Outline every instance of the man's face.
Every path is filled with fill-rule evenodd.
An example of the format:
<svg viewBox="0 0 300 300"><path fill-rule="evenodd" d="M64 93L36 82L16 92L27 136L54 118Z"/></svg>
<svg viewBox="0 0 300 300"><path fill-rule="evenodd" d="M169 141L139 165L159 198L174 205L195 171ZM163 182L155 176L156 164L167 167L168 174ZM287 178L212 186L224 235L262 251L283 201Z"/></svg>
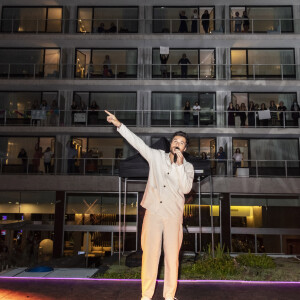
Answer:
<svg viewBox="0 0 300 300"><path fill-rule="evenodd" d="M175 149L178 148L179 148L180 152L184 152L186 149L186 141L185 137L180 136L176 136L172 139L170 147L170 152L173 154L175 154Z"/></svg>

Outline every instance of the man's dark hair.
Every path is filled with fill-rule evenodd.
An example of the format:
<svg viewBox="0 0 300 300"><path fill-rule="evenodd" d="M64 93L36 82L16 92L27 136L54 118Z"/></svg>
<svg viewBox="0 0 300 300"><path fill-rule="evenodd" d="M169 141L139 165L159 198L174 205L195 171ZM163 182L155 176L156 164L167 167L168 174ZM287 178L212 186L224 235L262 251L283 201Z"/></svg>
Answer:
<svg viewBox="0 0 300 300"><path fill-rule="evenodd" d="M188 134L182 131L178 131L174 133L171 138L171 143L172 141L173 140L175 136L180 136L185 138L186 140L186 146L190 145L189 144L189 138Z"/></svg>

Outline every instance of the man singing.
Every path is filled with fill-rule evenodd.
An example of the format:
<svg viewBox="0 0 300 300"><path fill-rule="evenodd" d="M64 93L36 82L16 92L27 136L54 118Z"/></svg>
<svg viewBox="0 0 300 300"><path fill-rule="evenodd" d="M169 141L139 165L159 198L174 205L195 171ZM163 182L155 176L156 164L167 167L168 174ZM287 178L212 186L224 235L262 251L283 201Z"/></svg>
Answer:
<svg viewBox="0 0 300 300"><path fill-rule="evenodd" d="M143 252L142 261L142 300L151 300L154 293L161 250L161 244L163 238L164 258L164 284L163 295L166 300L173 300L176 292L178 275L179 253L183 237L182 228L183 212L185 200L184 195L190 192L193 183L194 173L193 166L184 159L183 153L187 148L189 141L188 135L181 131L175 133L172 138L170 148L170 153L150 148L138 137L133 133L112 114L106 110L107 116L107 121L117 127L118 132L146 159L149 164L149 175L143 199L141 204L146 210L142 228L141 243Z"/></svg>

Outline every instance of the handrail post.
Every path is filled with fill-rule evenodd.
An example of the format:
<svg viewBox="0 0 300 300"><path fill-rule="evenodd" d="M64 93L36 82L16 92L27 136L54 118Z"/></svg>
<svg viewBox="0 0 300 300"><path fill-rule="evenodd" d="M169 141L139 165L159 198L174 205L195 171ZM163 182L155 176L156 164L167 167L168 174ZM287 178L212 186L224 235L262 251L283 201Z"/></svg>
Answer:
<svg viewBox="0 0 300 300"><path fill-rule="evenodd" d="M172 30L172 19L170 19L170 33L172 34L173 33Z"/></svg>
<svg viewBox="0 0 300 300"><path fill-rule="evenodd" d="M254 114L255 128L257 127L257 113L255 110Z"/></svg>
<svg viewBox="0 0 300 300"><path fill-rule="evenodd" d="M198 117L197 115L198 119L198 127L200 127L200 111L197 111Z"/></svg>
<svg viewBox="0 0 300 300"><path fill-rule="evenodd" d="M171 109L169 114L170 116L170 127L172 127L171 121L172 119L172 112Z"/></svg>
<svg viewBox="0 0 300 300"><path fill-rule="evenodd" d="M119 19L116 20L117 34L119 31Z"/></svg>
<svg viewBox="0 0 300 300"><path fill-rule="evenodd" d="M11 64L9 62L8 67L8 80L10 78Z"/></svg>
<svg viewBox="0 0 300 300"><path fill-rule="evenodd" d="M286 127L286 123L285 125L286 121L286 115L284 110L283 113L283 127L284 129Z"/></svg>
<svg viewBox="0 0 300 300"><path fill-rule="evenodd" d="M39 20L37 18L36 23L36 32L38 35L38 22Z"/></svg>
<svg viewBox="0 0 300 300"><path fill-rule="evenodd" d="M115 66L115 79L117 79L117 70L118 72L117 63Z"/></svg>
<svg viewBox="0 0 300 300"><path fill-rule="evenodd" d="M4 125L6 125L7 117L7 110L4 110Z"/></svg>
<svg viewBox="0 0 300 300"><path fill-rule="evenodd" d="M255 64L252 65L253 69L253 80L255 80L255 70L256 72L255 68Z"/></svg>
<svg viewBox="0 0 300 300"><path fill-rule="evenodd" d="M36 65L34 62L33 67L33 77L35 80L35 75L36 71L35 73L36 69ZM45 65L44 68L45 70ZM45 77L45 74L44 75Z"/></svg>
<svg viewBox="0 0 300 300"><path fill-rule="evenodd" d="M0 158L1 162L0 163L1 164L0 167L0 173L2 173L2 167L3 161L2 163L3 159L4 158Z"/></svg>
<svg viewBox="0 0 300 300"><path fill-rule="evenodd" d="M87 128L88 118L88 107L86 110L86 118L85 125Z"/></svg>
<svg viewBox="0 0 300 300"><path fill-rule="evenodd" d="M281 79L282 81L284 77L283 68L283 64L280 64L281 74Z"/></svg>
<svg viewBox="0 0 300 300"><path fill-rule="evenodd" d="M285 162L285 176L287 179L288 175L287 162L287 160L283 161Z"/></svg>
<svg viewBox="0 0 300 300"><path fill-rule="evenodd" d="M170 64L170 81L172 78L172 64Z"/></svg>
<svg viewBox="0 0 300 300"><path fill-rule="evenodd" d="M112 177L114 174L114 167L115 161L116 160L112 159Z"/></svg>
<svg viewBox="0 0 300 300"><path fill-rule="evenodd" d="M13 33L14 19L12 17L11 22L12 20L11 25L11 33Z"/></svg>
<svg viewBox="0 0 300 300"><path fill-rule="evenodd" d="M86 167L86 158L83 158L83 175L85 175Z"/></svg>
<svg viewBox="0 0 300 300"><path fill-rule="evenodd" d="M255 160L256 168L256 177L258 177L258 165L257 160Z"/></svg>

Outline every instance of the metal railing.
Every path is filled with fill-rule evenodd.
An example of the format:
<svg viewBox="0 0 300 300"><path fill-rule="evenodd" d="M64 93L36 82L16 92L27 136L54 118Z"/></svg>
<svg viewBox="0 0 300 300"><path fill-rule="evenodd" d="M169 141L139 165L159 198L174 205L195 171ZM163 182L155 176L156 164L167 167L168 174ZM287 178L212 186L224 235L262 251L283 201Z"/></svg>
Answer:
<svg viewBox="0 0 300 300"><path fill-rule="evenodd" d="M219 111L208 108L202 108L200 111L196 110L191 110L187 111L183 110L109 110L118 117L117 118L128 126L137 127L191 127L204 128L208 127L225 128L280 128L299 127L299 122L300 112L287 110L283 111L279 110L274 111L270 110L255 110L249 111L245 110L233 111ZM103 127L111 126L106 120L107 115L104 110L84 108L82 109L78 108L71 110L62 110L50 107L45 110L40 109L24 110L0 109L0 125L5 126L47 126L64 127L68 126Z"/></svg>
<svg viewBox="0 0 300 300"><path fill-rule="evenodd" d="M0 165L0 173L5 175L14 174L40 175L43 174L66 175L85 175L108 176L118 176L121 158L117 158L90 157L69 159L67 158L52 158L51 163L46 168L43 158L27 157L29 158L12 158L2 157ZM236 162L232 159L208 159L211 165L211 171L214 176L243 177L282 177L286 178L291 177L300 177L300 160L250 160L244 159L240 162Z"/></svg>
<svg viewBox="0 0 300 300"><path fill-rule="evenodd" d="M188 33L193 34L234 34L238 33L253 34L261 33L274 34L298 33L300 20L287 18L283 19L242 19L237 20L233 18L223 19L213 19L205 20L200 18L196 19L181 19L177 18L171 19L121 19L117 18L93 19L19 19L14 18L12 19L1 19L1 33L33 33L37 34L52 33L59 33L66 34L70 33L93 34L149 34L153 33L172 34L184 34ZM247 21L249 22L249 26L244 26ZM182 27L181 24L187 24Z"/></svg>
<svg viewBox="0 0 300 300"><path fill-rule="evenodd" d="M300 65L294 64L234 64L230 65L224 64L151 64L111 64L110 66L103 64L51 64L17 63L0 63L0 79L69 79L92 80L119 80L128 79L155 80L159 79L172 80L269 80L299 80L300 69Z"/></svg>

